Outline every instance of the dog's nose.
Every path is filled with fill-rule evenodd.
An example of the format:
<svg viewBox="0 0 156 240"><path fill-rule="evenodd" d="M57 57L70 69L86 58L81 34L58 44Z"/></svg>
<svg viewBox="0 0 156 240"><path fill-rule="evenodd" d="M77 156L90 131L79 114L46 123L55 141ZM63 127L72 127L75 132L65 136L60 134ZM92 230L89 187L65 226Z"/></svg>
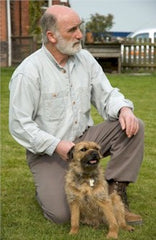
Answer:
<svg viewBox="0 0 156 240"><path fill-rule="evenodd" d="M99 159L99 155L97 151L93 151L91 154L92 158L95 159Z"/></svg>

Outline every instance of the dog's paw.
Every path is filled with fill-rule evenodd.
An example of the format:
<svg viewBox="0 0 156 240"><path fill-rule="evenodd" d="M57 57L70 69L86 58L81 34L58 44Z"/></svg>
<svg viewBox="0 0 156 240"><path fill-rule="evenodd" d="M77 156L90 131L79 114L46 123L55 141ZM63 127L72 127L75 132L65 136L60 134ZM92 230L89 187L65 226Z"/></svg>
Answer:
<svg viewBox="0 0 156 240"><path fill-rule="evenodd" d="M78 228L72 228L69 233L70 235L74 235L78 233Z"/></svg>
<svg viewBox="0 0 156 240"><path fill-rule="evenodd" d="M131 232L135 230L135 228L129 225L125 224L121 226L120 224L121 229Z"/></svg>
<svg viewBox="0 0 156 240"><path fill-rule="evenodd" d="M131 232L135 230L135 228L129 225L127 225L127 229L130 233Z"/></svg>
<svg viewBox="0 0 156 240"><path fill-rule="evenodd" d="M109 239L118 239L118 233L114 232L110 232L108 233L106 238Z"/></svg>

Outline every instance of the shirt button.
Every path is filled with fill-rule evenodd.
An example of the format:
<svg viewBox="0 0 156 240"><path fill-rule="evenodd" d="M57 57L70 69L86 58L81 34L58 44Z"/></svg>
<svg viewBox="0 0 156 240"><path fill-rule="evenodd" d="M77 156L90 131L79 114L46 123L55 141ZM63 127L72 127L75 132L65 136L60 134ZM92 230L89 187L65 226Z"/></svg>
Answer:
<svg viewBox="0 0 156 240"><path fill-rule="evenodd" d="M61 72L66 73L66 70L64 69L61 70L63 71Z"/></svg>

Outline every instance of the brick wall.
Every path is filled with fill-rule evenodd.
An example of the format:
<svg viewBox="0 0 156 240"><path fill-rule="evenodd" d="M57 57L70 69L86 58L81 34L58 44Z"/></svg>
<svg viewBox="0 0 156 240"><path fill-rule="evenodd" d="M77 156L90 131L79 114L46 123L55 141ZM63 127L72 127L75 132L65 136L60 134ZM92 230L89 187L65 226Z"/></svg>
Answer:
<svg viewBox="0 0 156 240"><path fill-rule="evenodd" d="M17 37L21 36L23 37L27 37L29 34L29 0L16 0L14 1L10 1L11 22L11 30L12 36ZM7 0L0 0L0 45L1 49L0 54L0 66L4 67L8 65L8 36L7 28L8 30L7 21ZM12 41L12 50L14 50L14 44Z"/></svg>
<svg viewBox="0 0 156 240"><path fill-rule="evenodd" d="M2 41L6 41L7 37L7 26L6 11L6 0L2 0L1 2L0 0L0 40Z"/></svg>
<svg viewBox="0 0 156 240"><path fill-rule="evenodd" d="M7 31L7 20L6 15L7 17L6 12L6 0L1 0L0 3L0 48L1 46L0 53L0 66L5 67L3 66L7 66L7 56L8 48Z"/></svg>
<svg viewBox="0 0 156 240"><path fill-rule="evenodd" d="M12 27L12 35L15 36L28 36L29 34L29 1L25 1L18 0L14 1L11 1L11 9Z"/></svg>

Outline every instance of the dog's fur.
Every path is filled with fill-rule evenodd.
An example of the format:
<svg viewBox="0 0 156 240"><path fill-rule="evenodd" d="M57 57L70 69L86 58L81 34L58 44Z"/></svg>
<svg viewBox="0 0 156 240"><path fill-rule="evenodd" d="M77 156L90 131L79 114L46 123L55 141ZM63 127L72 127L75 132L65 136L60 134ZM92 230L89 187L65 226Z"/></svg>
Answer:
<svg viewBox="0 0 156 240"><path fill-rule="evenodd" d="M71 227L70 234L74 234L78 233L79 227L79 222L85 223L90 225L97 226L102 223L107 223L109 227L109 231L106 238L112 238L117 239L119 227L128 231L132 231L134 228L126 224L124 210L124 206L118 194L114 192L109 197L107 183L104 178L104 174L102 169L99 165L99 162L102 157L100 153L100 146L93 142L80 142L75 145L70 151L68 155L70 163L69 164L69 168L66 175L66 180L65 187L67 198L69 205L71 213Z"/></svg>

